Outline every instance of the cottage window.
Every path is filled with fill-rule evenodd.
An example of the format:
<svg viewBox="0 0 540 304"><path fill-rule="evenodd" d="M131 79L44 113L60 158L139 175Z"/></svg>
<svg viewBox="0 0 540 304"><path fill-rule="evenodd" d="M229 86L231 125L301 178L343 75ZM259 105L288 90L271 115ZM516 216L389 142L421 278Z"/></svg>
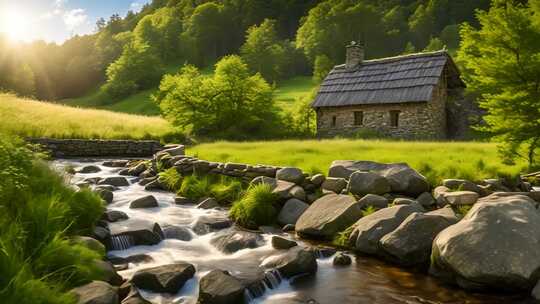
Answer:
<svg viewBox="0 0 540 304"><path fill-rule="evenodd" d="M363 111L354 111L354 125L361 126L363 125Z"/></svg>
<svg viewBox="0 0 540 304"><path fill-rule="evenodd" d="M390 125L393 127L398 127L399 125L399 117L400 111L396 110L392 110L391 112L390 110Z"/></svg>
<svg viewBox="0 0 540 304"><path fill-rule="evenodd" d="M332 127L335 127L336 125L337 117L336 116L332 116Z"/></svg>

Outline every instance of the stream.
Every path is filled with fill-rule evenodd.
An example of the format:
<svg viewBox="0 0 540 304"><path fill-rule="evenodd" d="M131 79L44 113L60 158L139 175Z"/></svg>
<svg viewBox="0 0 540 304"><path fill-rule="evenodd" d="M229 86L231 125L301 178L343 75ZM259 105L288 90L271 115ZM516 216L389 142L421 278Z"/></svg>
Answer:
<svg viewBox="0 0 540 304"><path fill-rule="evenodd" d="M246 298L251 303L379 303L383 304L400 303L418 304L451 303L534 303L525 295L497 295L470 293L444 284L422 272L400 268L373 258L350 254L353 259L352 265L337 267L332 264L332 256L318 258L318 270L316 276L299 280L293 283L281 279L278 273L266 272L259 267L265 259L280 252L272 247L270 243L271 234L263 234L263 243L256 249L243 249L231 254L224 254L210 244L210 240L225 230L199 235L193 232L194 224L202 218L212 218L227 219L227 211L214 209L208 210L198 209L193 205L176 205L174 202L175 194L161 191L146 191L143 186L137 185L137 177L126 177L131 184L114 192L114 201L106 208L125 212L130 219L109 224L112 234L158 223L162 228L172 225L189 229L192 239L188 241L173 239L165 239L155 246L130 246L130 239L115 239L115 246L118 250L109 251L107 256L126 257L143 254L152 258L130 263L128 269L118 272L122 277L129 279L137 270L181 261L193 264L197 271L194 278L190 279L176 295L159 294L141 291L142 296L153 303L177 303L196 304L198 294L198 280L212 269L228 270L233 276L247 280L266 277L266 289L261 296L255 297L252 292L246 290ZM87 165L96 165L101 168L101 172L89 174L75 174L70 181L74 184L90 177L100 177L117 176L120 169L101 166L103 160L57 160L52 164L59 169L69 165L76 168ZM130 209L129 204L132 200L150 194L155 195L160 207L141 209ZM314 246L291 235L283 233L286 238L294 239L302 246ZM239 229L234 226L226 229Z"/></svg>

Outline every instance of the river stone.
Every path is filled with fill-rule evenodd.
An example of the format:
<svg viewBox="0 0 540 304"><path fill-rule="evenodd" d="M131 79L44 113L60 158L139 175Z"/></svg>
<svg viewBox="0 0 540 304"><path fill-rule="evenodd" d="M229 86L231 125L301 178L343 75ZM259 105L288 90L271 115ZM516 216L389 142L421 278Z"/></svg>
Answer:
<svg viewBox="0 0 540 304"><path fill-rule="evenodd" d="M306 200L306 194L303 188L299 186L294 186L289 192L290 196L299 200L304 201Z"/></svg>
<svg viewBox="0 0 540 304"><path fill-rule="evenodd" d="M124 212L116 210L108 210L110 211L106 211L106 212L104 215L105 220L109 222L115 222L119 221L126 220L129 218L127 214Z"/></svg>
<svg viewBox="0 0 540 304"><path fill-rule="evenodd" d="M183 145L177 145L160 151L159 154L163 153L167 153L171 156L181 156L185 155L185 146Z"/></svg>
<svg viewBox="0 0 540 304"><path fill-rule="evenodd" d="M288 232L295 231L295 225L291 224L285 224L287 225L283 226L282 231L284 232Z"/></svg>
<svg viewBox="0 0 540 304"><path fill-rule="evenodd" d="M206 198L197 205L197 208L200 209L211 209L219 207L219 203L213 198Z"/></svg>
<svg viewBox="0 0 540 304"><path fill-rule="evenodd" d="M167 239L175 239L185 241L190 241L192 238L191 232L187 228L178 226L168 226L163 229L164 237Z"/></svg>
<svg viewBox="0 0 540 304"><path fill-rule="evenodd" d="M227 228L232 226L232 221L227 218L216 218L203 216L198 218L192 226L192 230L198 235L202 235L219 230Z"/></svg>
<svg viewBox="0 0 540 304"><path fill-rule="evenodd" d="M78 244L80 244L86 247L103 255L106 253L106 249L104 245L99 241L94 238L85 236L75 236L74 238L73 236L73 241Z"/></svg>
<svg viewBox="0 0 540 304"><path fill-rule="evenodd" d="M114 286L120 286L123 282L124 281L122 277L117 273L113 265L108 261L107 261L98 260L94 262L95 266L99 271L103 280Z"/></svg>
<svg viewBox="0 0 540 304"><path fill-rule="evenodd" d="M102 179L97 183L100 185L110 185L119 187L124 186L129 186L129 182L128 181L125 177L121 176L114 176L112 177L107 177Z"/></svg>
<svg viewBox="0 0 540 304"><path fill-rule="evenodd" d="M347 188L347 182L348 181L343 178L338 178L330 177L325 179L321 186L323 190L328 190L338 194L342 192L343 190Z"/></svg>
<svg viewBox="0 0 540 304"><path fill-rule="evenodd" d="M331 164L329 172L329 177L339 177L349 179L352 174L357 171L366 171L376 173L386 178L390 184L391 188L391 192L401 193L416 197L422 193L429 191L430 187L426 178L416 171L408 166L406 163L396 163L388 164L366 161L336 160Z"/></svg>
<svg viewBox="0 0 540 304"><path fill-rule="evenodd" d="M354 225L355 228L350 236L349 240L351 244L354 244L355 249L363 253L371 254L375 254L379 253L379 242L382 237L397 228L408 216L414 212L424 212L423 208L419 204L415 203L410 205L401 205L385 208L377 211L358 220Z"/></svg>
<svg viewBox="0 0 540 304"><path fill-rule="evenodd" d="M82 286L72 289L71 293L75 294L78 304L118 304L119 302L118 296L116 288L105 282L101 281L92 281L92 282Z"/></svg>
<svg viewBox="0 0 540 304"><path fill-rule="evenodd" d="M152 181L146 184L144 189L147 191L160 190L166 190L167 192L167 187L162 184L159 179L160 178L157 178Z"/></svg>
<svg viewBox="0 0 540 304"><path fill-rule="evenodd" d="M196 203L191 199L185 197L177 196L174 201L176 205L191 205Z"/></svg>
<svg viewBox="0 0 540 304"><path fill-rule="evenodd" d="M386 193L390 191L390 185L388 181L383 177L376 173L368 172L357 171L352 174L349 181L348 186L348 191L352 193L357 195L374 194L382 194Z"/></svg>
<svg viewBox="0 0 540 304"><path fill-rule="evenodd" d="M467 205L471 205L475 204L479 197L478 193L470 191L458 191L454 192L448 192L443 195L444 200L449 204L453 206Z"/></svg>
<svg viewBox="0 0 540 304"><path fill-rule="evenodd" d="M306 275L315 274L317 270L317 264L316 257L313 251L298 247L295 247L282 254L270 257L263 261L261 266L265 268L276 268L284 277L289 278L300 275Z"/></svg>
<svg viewBox="0 0 540 304"><path fill-rule="evenodd" d="M279 180L276 181L276 185L274 188L272 192L278 195L281 199L285 200L290 198L292 197L290 191L291 189L295 187L295 184L290 182Z"/></svg>
<svg viewBox="0 0 540 304"><path fill-rule="evenodd" d="M271 241L272 247L276 249L288 249L298 245L297 244L295 241L289 240L279 236L274 236L276 235L272 236Z"/></svg>
<svg viewBox="0 0 540 304"><path fill-rule="evenodd" d="M93 191L96 193L108 204L111 204L113 200L114 196L113 192L109 190L102 188L97 188Z"/></svg>
<svg viewBox="0 0 540 304"><path fill-rule="evenodd" d="M252 249L260 246L263 240L259 234L245 231L228 231L225 233L217 236L211 239L210 242L211 244L221 251L227 254L231 254L243 249L250 248Z"/></svg>
<svg viewBox="0 0 540 304"><path fill-rule="evenodd" d="M155 245L159 243L162 239L158 232L148 229L136 229L138 230L133 230L124 232L118 235L129 235L133 237L134 245Z"/></svg>
<svg viewBox="0 0 540 304"><path fill-rule="evenodd" d="M380 240L380 247L391 260L403 265L409 266L418 264L423 265L428 265L431 252L432 242L438 233L449 226L456 223L443 216L426 214L415 212L407 217L395 230L383 236Z"/></svg>
<svg viewBox="0 0 540 304"><path fill-rule="evenodd" d="M376 209L380 209L385 208L387 207L389 203L388 199L382 196L377 195L373 194L368 194L364 196L358 201L362 209L365 209L371 206Z"/></svg>
<svg viewBox="0 0 540 304"><path fill-rule="evenodd" d="M81 168L81 169L77 171L77 173L84 174L96 173L101 171L100 167L99 167L95 165L88 165Z"/></svg>
<svg viewBox="0 0 540 304"><path fill-rule="evenodd" d="M342 231L359 219L362 215L360 205L352 196L333 194L328 194L318 199L301 215L296 224L296 232L303 236L329 239L336 235L338 232Z"/></svg>
<svg viewBox="0 0 540 304"><path fill-rule="evenodd" d="M139 162L139 163L132 167L128 168L127 175L134 176L138 176L144 172L146 169L147 171L147 164L144 162Z"/></svg>
<svg viewBox="0 0 540 304"><path fill-rule="evenodd" d="M451 206L447 205L447 206L426 213L426 214L431 215L436 215L446 217L446 218L454 223L456 223L460 220L459 219L458 217L452 208Z"/></svg>
<svg viewBox="0 0 540 304"><path fill-rule="evenodd" d="M158 203L156 198L152 195L148 195L136 199L130 202L130 204L129 208L133 209L138 208L151 208L158 207Z"/></svg>
<svg viewBox="0 0 540 304"><path fill-rule="evenodd" d="M253 185L264 184L268 184L273 190L277 185L277 180L274 178L269 177L265 176L258 176L252 180L250 184Z"/></svg>
<svg viewBox="0 0 540 304"><path fill-rule="evenodd" d="M287 167L277 170L276 174L276 178L279 180L290 182L296 184L300 184L302 183L304 179L304 175L302 171L298 168L290 167Z"/></svg>
<svg viewBox="0 0 540 304"><path fill-rule="evenodd" d="M326 178L323 174L316 174L311 177L310 180L313 185L317 186L317 187L322 185Z"/></svg>
<svg viewBox="0 0 540 304"><path fill-rule="evenodd" d="M398 197L400 198L395 198L392 203L394 204L392 205L409 205L415 203L419 203L414 200L409 198Z"/></svg>
<svg viewBox="0 0 540 304"><path fill-rule="evenodd" d="M438 206L441 207L447 204L446 199L445 201L444 196L445 194L450 192L450 190L448 187L444 186L437 186L433 191L433 196Z"/></svg>
<svg viewBox="0 0 540 304"><path fill-rule="evenodd" d="M343 253L339 253L334 257L333 261L333 265L338 266L346 266L351 264L352 262L352 261L351 257Z"/></svg>
<svg viewBox="0 0 540 304"><path fill-rule="evenodd" d="M526 196L518 195L503 197L491 195L478 201L461 221L447 228L437 235L433 243L430 272L445 279L454 281L463 288L470 289L529 290L537 283L540 272L540 213L534 208L535 202Z"/></svg>
<svg viewBox="0 0 540 304"><path fill-rule="evenodd" d="M418 196L419 197L415 200L419 203L424 207L430 207L435 205L436 203L436 201L432 195L428 192L425 192Z"/></svg>
<svg viewBox="0 0 540 304"><path fill-rule="evenodd" d="M184 285L187 281L193 277L195 273L195 268L193 265L186 263L175 263L177 264L166 265L145 269L139 270L134 274L131 280L134 285L141 289L152 291L152 292L176 294Z"/></svg>
<svg viewBox="0 0 540 304"><path fill-rule="evenodd" d="M287 200L287 201L279 212L277 220L279 224L284 225L290 224L295 225L299 217L308 209L309 205L302 201L295 198Z"/></svg>
<svg viewBox="0 0 540 304"><path fill-rule="evenodd" d="M199 285L199 294L197 303L202 304L230 304L235 303L241 304L245 303L244 292L245 288L241 282L226 272L221 270L212 270L201 278Z"/></svg>
<svg viewBox="0 0 540 304"><path fill-rule="evenodd" d="M480 187L474 183L470 181L462 179L444 179L442 183L442 184L448 188L453 190L468 191L476 192L476 193L480 194L484 193L484 190Z"/></svg>
<svg viewBox="0 0 540 304"><path fill-rule="evenodd" d="M124 167L127 165L128 161L126 160L109 160L111 161L106 161L102 163L103 166L108 167L114 167L116 168L120 167Z"/></svg>

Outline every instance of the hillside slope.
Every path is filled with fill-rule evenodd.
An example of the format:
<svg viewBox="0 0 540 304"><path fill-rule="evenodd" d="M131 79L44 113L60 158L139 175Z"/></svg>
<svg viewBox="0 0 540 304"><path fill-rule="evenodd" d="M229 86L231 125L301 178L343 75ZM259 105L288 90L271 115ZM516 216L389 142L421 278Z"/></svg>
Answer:
<svg viewBox="0 0 540 304"><path fill-rule="evenodd" d="M140 115L134 115L118 113L102 110L90 110L28 99L19 98L9 94L0 94L0 132L5 132L25 137L83 138L133 139L154 138L159 138L173 131L172 127L164 120L158 117L151 117Z"/></svg>

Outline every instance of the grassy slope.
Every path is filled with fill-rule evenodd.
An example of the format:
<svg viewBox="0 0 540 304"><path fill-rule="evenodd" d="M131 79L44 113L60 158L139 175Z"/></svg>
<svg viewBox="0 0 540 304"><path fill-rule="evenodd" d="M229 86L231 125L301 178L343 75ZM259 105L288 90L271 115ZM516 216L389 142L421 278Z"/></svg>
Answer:
<svg viewBox="0 0 540 304"><path fill-rule="evenodd" d="M295 103L298 99L303 97L309 94L315 85L312 80L311 76L298 76L293 78L283 81L277 84L276 89L275 96L276 102L278 106L285 110L289 110L294 108Z"/></svg>
<svg viewBox="0 0 540 304"><path fill-rule="evenodd" d="M477 179L495 177L500 174L516 174L525 169L525 164L521 163L512 167L501 164L498 158L495 144L491 143L467 142L408 142L390 141L334 139L334 140L279 141L241 143L219 142L207 144L203 144L190 148L188 152L206 160L217 161L245 162L251 164L261 163L285 166L297 166L308 172L317 172L326 173L332 161L341 159L362 160L369 160L383 162L406 162L429 178L433 184L444 178L458 178Z"/></svg>
<svg viewBox="0 0 540 304"><path fill-rule="evenodd" d="M0 94L0 131L4 131L22 136L35 137L80 138L131 138L135 139L148 138L158 138L172 130L169 124L161 118L117 113L101 110L95 110L83 109L27 99L18 98L12 95Z"/></svg>

